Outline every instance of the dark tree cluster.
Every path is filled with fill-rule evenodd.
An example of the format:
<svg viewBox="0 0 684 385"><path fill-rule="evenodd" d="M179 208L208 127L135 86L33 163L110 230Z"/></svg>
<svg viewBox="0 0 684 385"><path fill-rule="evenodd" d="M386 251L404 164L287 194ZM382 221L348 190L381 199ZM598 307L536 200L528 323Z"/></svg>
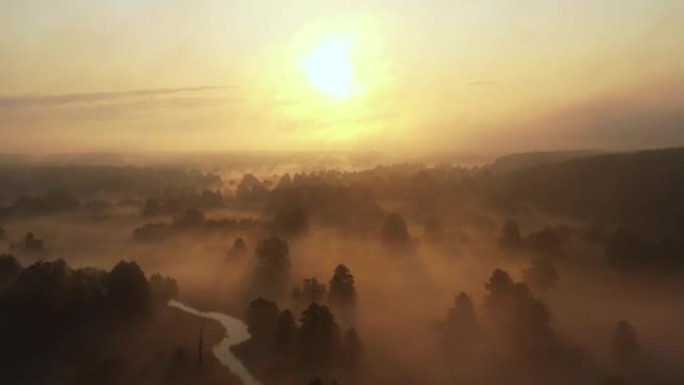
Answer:
<svg viewBox="0 0 684 385"><path fill-rule="evenodd" d="M588 356L557 338L552 327L551 315L546 305L533 296L524 283L514 281L505 270L495 269L485 287L487 291L481 313L478 318L472 298L463 291L457 296L445 319L436 324L438 354L434 357L440 371L448 372L448 383L498 384L503 382L516 384L575 383L598 383L602 373Z"/></svg>
<svg viewBox="0 0 684 385"><path fill-rule="evenodd" d="M62 364L78 363L79 355L93 348L92 343L99 333L109 333L133 321L138 322L153 314L156 307L164 304L177 294L178 288L174 280L155 275L148 281L142 271L135 262L120 262L109 272L91 268L72 269L62 260L51 262L38 262L23 269L15 258L9 255L1 255L0 263L0 359L4 366L3 379L13 384L34 383L45 383L56 376L55 370Z"/></svg>
<svg viewBox="0 0 684 385"><path fill-rule="evenodd" d="M21 217L25 217L47 215L63 212L78 210L81 206L80 201L63 190L52 190L41 196L37 196L33 197L24 195L19 197L13 204L7 207L0 207L0 218Z"/></svg>
<svg viewBox="0 0 684 385"><path fill-rule="evenodd" d="M211 209L223 207L225 199L222 192L217 190L215 191L206 189L199 192L193 190L189 191L167 191L160 197L147 199L141 211L141 216L151 217L165 215L178 215L187 210L197 207L203 209Z"/></svg>
<svg viewBox="0 0 684 385"><path fill-rule="evenodd" d="M555 229L548 226L539 231L530 233L526 236L522 235L517 222L509 219L504 223L499 240L499 245L506 250L519 251L528 251L539 256L551 258L560 256L563 252L563 247L567 237L566 232L561 228Z"/></svg>
<svg viewBox="0 0 684 385"><path fill-rule="evenodd" d="M410 243L410 237L407 225L404 219L395 213L389 213L382 223L380 233L381 239L385 244L392 245L404 245Z"/></svg>
<svg viewBox="0 0 684 385"><path fill-rule="evenodd" d="M148 223L133 230L133 238L138 241L153 242L158 242L178 234L190 231L209 233L212 232L225 232L255 230L259 230L270 226L261 220L251 218L231 219L233 218L213 219L206 219L203 212L198 209L189 209L181 215L175 218L173 223L158 222L156 223Z"/></svg>
<svg viewBox="0 0 684 385"><path fill-rule="evenodd" d="M302 302L306 304L315 303L321 303L324 298L327 291L327 286L323 283L319 282L316 277L304 279L301 287L295 287L293 291L293 299L297 302Z"/></svg>
<svg viewBox="0 0 684 385"><path fill-rule="evenodd" d="M290 251L287 242L274 235L258 241L255 251L257 262L252 279L252 287L251 294L271 299L280 299L285 293L289 280L291 264L290 259Z"/></svg>
<svg viewBox="0 0 684 385"><path fill-rule="evenodd" d="M548 358L556 347L556 341L551 325L551 315L547 307L540 301L532 296L530 291L525 283L515 282L507 272L497 269L493 273L489 281L485 286L488 291L485 301L487 314L503 337L504 347L519 356L540 359Z"/></svg>
<svg viewBox="0 0 684 385"><path fill-rule="evenodd" d="M303 311L298 322L288 309L280 311L275 303L260 298L251 302L248 308L246 317L251 339L233 348L236 353L259 378L270 383L286 383L291 376L299 377L304 381L315 376L330 378L334 373L350 379L360 363L363 348L357 331L351 327L342 333L332 312L324 305L313 303Z"/></svg>
<svg viewBox="0 0 684 385"><path fill-rule="evenodd" d="M679 274L684 273L684 238L676 235L666 236L657 241L651 241L624 227L620 227L614 233L610 235L606 244L606 256L609 264L620 270L635 272L655 272L669 274Z"/></svg>
<svg viewBox="0 0 684 385"><path fill-rule="evenodd" d="M483 174L480 179L480 190L495 206L512 212L526 203L544 211L589 220L602 220L614 223L622 223L632 226L646 226L664 231L680 230L684 224L684 175L684 148L667 149L583 157L564 161L539 164L502 174Z"/></svg>
<svg viewBox="0 0 684 385"><path fill-rule="evenodd" d="M356 303L357 295L355 287L354 277L347 266L340 264L335 269L332 277L327 285L321 282L315 277L304 279L301 286L298 286L293 289L292 298L296 310L314 303L320 304L325 303L331 307L337 315L339 320L344 324L355 324Z"/></svg>
<svg viewBox="0 0 684 385"><path fill-rule="evenodd" d="M309 175L297 174L291 182L289 176L282 178L277 187L269 193L266 205L266 213L274 216L276 229L286 234L298 235L306 232L309 227L313 222L348 233L355 233L366 234L376 230L383 217L383 212L376 200L366 189L356 186L347 186L341 183L338 179L314 174Z"/></svg>
<svg viewBox="0 0 684 385"><path fill-rule="evenodd" d="M237 201L246 204L263 202L267 198L269 191L267 187L252 174L245 174L239 183L235 192L235 197Z"/></svg>
<svg viewBox="0 0 684 385"><path fill-rule="evenodd" d="M471 297L463 291L455 299L453 307L449 310L445 321L437 325L440 332L442 348L446 350L450 355L454 355L462 359L470 355L476 354L479 346L484 342L483 335L475 314L474 305Z"/></svg>

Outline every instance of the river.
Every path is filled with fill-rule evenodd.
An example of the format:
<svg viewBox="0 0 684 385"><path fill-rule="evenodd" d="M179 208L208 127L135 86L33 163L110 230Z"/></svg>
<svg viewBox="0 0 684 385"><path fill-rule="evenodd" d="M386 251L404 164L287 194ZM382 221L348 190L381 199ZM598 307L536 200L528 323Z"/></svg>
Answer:
<svg viewBox="0 0 684 385"><path fill-rule="evenodd" d="M251 337L245 324L240 320L218 312L204 312L197 310L177 301L171 300L169 305L194 315L218 321L226 330L226 337L213 347L213 353L219 361L241 379L245 385L263 385L251 375L244 365L231 351L230 347L238 344L247 340Z"/></svg>

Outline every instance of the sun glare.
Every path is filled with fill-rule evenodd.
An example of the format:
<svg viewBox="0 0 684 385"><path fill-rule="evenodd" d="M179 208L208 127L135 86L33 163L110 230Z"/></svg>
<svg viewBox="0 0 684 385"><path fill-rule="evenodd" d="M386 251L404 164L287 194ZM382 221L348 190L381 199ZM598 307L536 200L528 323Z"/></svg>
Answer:
<svg viewBox="0 0 684 385"><path fill-rule="evenodd" d="M338 100L347 100L354 92L355 85L354 70L350 58L352 53L353 43L352 39L343 37L330 37L324 40L311 51L307 54L302 63L302 69L312 86L321 93Z"/></svg>

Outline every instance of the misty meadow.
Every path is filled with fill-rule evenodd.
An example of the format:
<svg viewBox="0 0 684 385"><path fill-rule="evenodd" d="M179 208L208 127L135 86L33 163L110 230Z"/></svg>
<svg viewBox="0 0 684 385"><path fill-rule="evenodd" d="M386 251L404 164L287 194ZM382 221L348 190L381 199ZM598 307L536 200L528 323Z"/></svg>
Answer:
<svg viewBox="0 0 684 385"><path fill-rule="evenodd" d="M211 162L212 171L169 164L153 166L86 165L16 162L2 165L2 245L0 293L3 375L13 384L106 384L310 384L451 384L679 384L684 378L680 363L684 345L677 330L683 318L684 221L684 149L624 153L550 152L510 155L479 166L430 165L407 163L349 169L315 168L320 159L296 154L265 159L244 171L238 155ZM299 171L282 172L281 163L297 164Z"/></svg>

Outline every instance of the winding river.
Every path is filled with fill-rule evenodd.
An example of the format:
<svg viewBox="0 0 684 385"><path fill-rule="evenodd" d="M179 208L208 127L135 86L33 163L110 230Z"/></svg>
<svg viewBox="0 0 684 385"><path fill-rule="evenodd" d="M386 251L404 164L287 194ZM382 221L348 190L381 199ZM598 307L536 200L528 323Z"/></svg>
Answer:
<svg viewBox="0 0 684 385"><path fill-rule="evenodd" d="M263 385L255 379L238 358L234 355L230 349L231 346L236 345L249 339L250 335L245 324L240 320L218 312L204 312L197 310L177 301L171 300L169 305L194 315L218 321L226 330L227 333L224 339L213 347L213 353L222 364L227 367L242 380L245 385Z"/></svg>

